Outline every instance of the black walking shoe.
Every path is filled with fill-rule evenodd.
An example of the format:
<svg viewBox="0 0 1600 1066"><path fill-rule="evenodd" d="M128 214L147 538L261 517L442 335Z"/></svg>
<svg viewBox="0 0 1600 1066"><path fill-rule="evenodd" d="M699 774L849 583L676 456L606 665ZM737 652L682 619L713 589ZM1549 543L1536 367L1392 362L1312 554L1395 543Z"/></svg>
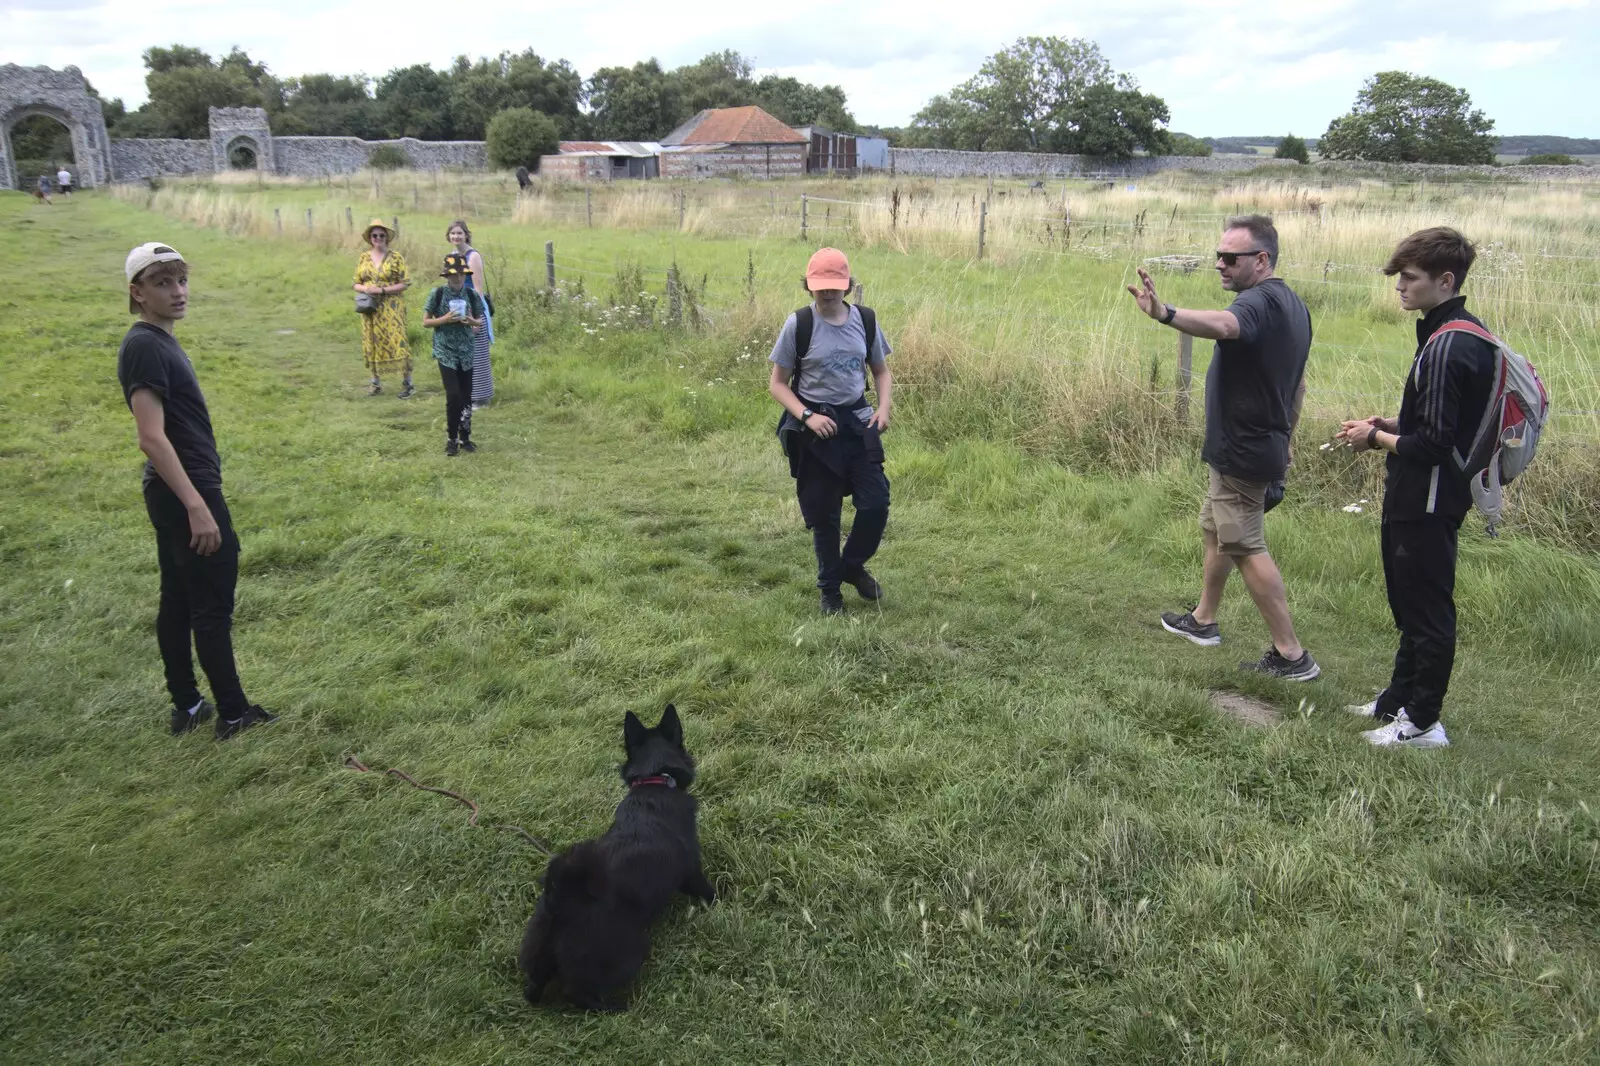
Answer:
<svg viewBox="0 0 1600 1066"><path fill-rule="evenodd" d="M201 723L210 719L214 711L214 707L209 701L202 699L196 712L191 715L187 710L174 707L171 713L171 734L177 736L192 731Z"/></svg>
<svg viewBox="0 0 1600 1066"><path fill-rule="evenodd" d="M463 439L460 443L461 450L470 453L475 453L477 450L476 446L472 441Z"/></svg>
<svg viewBox="0 0 1600 1066"><path fill-rule="evenodd" d="M414 386L409 381L397 395L397 398L402 400L410 398L415 392Z"/></svg>
<svg viewBox="0 0 1600 1066"><path fill-rule="evenodd" d="M1313 680L1320 676L1320 667L1305 650L1297 660L1289 660L1277 651L1276 646L1271 646L1258 661L1241 663L1241 669L1258 672L1284 680L1300 682Z"/></svg>
<svg viewBox="0 0 1600 1066"><path fill-rule="evenodd" d="M219 718L215 728L215 738L220 741L229 739L246 729L256 726L269 724L277 720L277 716L256 705L251 705L240 718L230 722Z"/></svg>
<svg viewBox="0 0 1600 1066"><path fill-rule="evenodd" d="M456 440L452 439L447 442L445 453L448 456L456 456L460 450L460 446Z"/></svg>
<svg viewBox="0 0 1600 1066"><path fill-rule="evenodd" d="M823 589L820 595L820 610L823 615L842 615L845 611L842 595L838 589Z"/></svg>
<svg viewBox="0 0 1600 1066"><path fill-rule="evenodd" d="M1174 612L1166 612L1161 615L1161 626L1168 632L1182 636L1200 646L1216 646L1221 643L1220 628L1216 622L1205 624L1197 623L1191 611L1181 614Z"/></svg>
<svg viewBox="0 0 1600 1066"><path fill-rule="evenodd" d="M883 596L881 587L874 577L863 567L855 578L848 579L848 583L854 586L863 600L874 601L878 600Z"/></svg>

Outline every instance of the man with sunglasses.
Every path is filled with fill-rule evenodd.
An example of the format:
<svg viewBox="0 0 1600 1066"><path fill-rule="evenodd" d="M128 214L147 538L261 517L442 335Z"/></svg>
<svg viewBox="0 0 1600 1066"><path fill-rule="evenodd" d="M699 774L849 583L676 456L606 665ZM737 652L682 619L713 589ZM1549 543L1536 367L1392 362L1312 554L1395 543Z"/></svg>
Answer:
<svg viewBox="0 0 1600 1066"><path fill-rule="evenodd" d="M1204 647L1222 643L1216 617L1229 575L1236 566L1271 635L1272 644L1258 661L1241 666L1289 681L1310 681L1320 676L1320 668L1295 635L1281 575L1266 548L1264 521L1268 485L1283 478L1289 462L1290 440L1303 402L1305 369L1312 337L1310 314L1302 301L1274 271L1278 255L1278 234L1270 218L1252 215L1229 218L1215 255L1223 288L1238 294L1227 310L1185 310L1161 302L1149 273L1139 270L1142 287L1128 286L1140 309L1152 319L1189 335L1217 342L1205 384L1206 431L1202 457L1209 467L1209 488L1199 516L1204 540L1204 584L1200 601L1189 613L1164 612L1162 628Z"/></svg>

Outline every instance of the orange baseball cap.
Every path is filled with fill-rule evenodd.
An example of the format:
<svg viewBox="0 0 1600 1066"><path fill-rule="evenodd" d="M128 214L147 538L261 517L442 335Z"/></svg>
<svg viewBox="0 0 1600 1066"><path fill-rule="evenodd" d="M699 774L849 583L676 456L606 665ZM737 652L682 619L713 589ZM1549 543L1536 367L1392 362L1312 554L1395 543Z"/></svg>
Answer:
<svg viewBox="0 0 1600 1066"><path fill-rule="evenodd" d="M807 288L811 290L837 290L848 291L851 287L849 262L843 252L833 248L821 248L809 260L806 275Z"/></svg>

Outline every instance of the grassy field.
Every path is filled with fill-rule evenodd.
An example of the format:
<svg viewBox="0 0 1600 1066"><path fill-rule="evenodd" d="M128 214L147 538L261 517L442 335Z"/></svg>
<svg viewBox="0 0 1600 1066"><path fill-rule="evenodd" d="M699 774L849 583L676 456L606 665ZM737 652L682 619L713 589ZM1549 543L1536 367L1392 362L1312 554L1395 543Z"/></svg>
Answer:
<svg viewBox="0 0 1600 1066"><path fill-rule="evenodd" d="M1600 685L1599 567L1544 535L1463 536L1461 654L1447 716L1455 746L1437 753L1372 751L1340 709L1381 686L1393 647L1378 566L1376 518L1329 505L1336 478L1290 498L1269 525L1303 638L1327 671L1319 684L1293 687L1239 675L1267 637L1237 583L1223 607L1224 648L1198 650L1159 632L1157 611L1192 601L1200 573L1194 516L1203 475L1182 431L1163 429L1130 390L1127 425L1153 427L1140 462L1077 427L1039 428L1082 375L1026 376L1027 334L950 328L936 306L954 295L1017 310L1045 292L1021 258L988 267L874 244L859 256L908 382L888 444L896 504L877 572L889 597L834 621L816 617L809 547L775 443L762 361L805 250L705 236L501 224L479 234L504 277L497 402L477 418L478 456L444 457L441 391L424 356L417 399L366 398L348 286L354 252L337 234L305 240L168 219L98 194L48 209L0 196L0 230L17 254L0 262L0 561L0 753L9 783L0 822L0 1060L21 1063L577 1062L1587 1063L1600 1055L1600 840L1592 686ZM191 316L179 329L208 393L244 554L236 638L246 688L284 720L229 744L168 737L153 625L157 571L113 355L127 321L120 270L127 247L170 239L193 260ZM654 714L675 700L701 765L702 838L719 905L668 914L629 1015L588 1017L523 1004L513 958L543 861L513 835L470 828L451 802L342 768L348 752L479 799L488 824L517 823L561 846L605 828L616 799L621 713ZM1062 300L1090 299L1112 337L1094 355L1106 382L1141 385L1166 344L1097 294L1123 263L1061 256ZM630 272L677 256L714 321L702 331L610 326L607 295L652 307L662 287ZM538 296L542 262L509 263L547 238L558 242L596 301ZM1357 370L1374 389L1393 385L1407 327L1396 314L1365 327L1384 364ZM1208 692L1251 694L1281 711L1273 728L1251 729L1214 713ZM407 225L405 250L418 268L440 251L443 213ZM1183 299L1217 299L1202 277L1189 277Z"/></svg>
<svg viewBox="0 0 1600 1066"><path fill-rule="evenodd" d="M1540 466L1551 475L1514 487L1515 520L1526 531L1572 547L1600 548L1600 309L1600 187L1576 183L1384 184L1289 167L1223 179L1173 174L1131 182L959 182L906 179L727 184L626 183L587 190L552 183L520 198L510 178L391 173L307 183L231 180L174 182L156 192L126 186L118 195L168 215L262 241L355 251L357 229L373 214L400 222L403 249L432 260L450 217L469 216L496 286L530 291L546 285L546 242L551 243L557 284L605 304L633 301L634 287L662 295L672 266L719 347L765 349L773 320L800 302L798 237L804 213L809 245L828 240L847 249L870 302L898 327L900 381L919 398L907 411L919 432L945 442L973 437L1014 442L1029 454L1080 469L1147 473L1196 450L1195 430L1174 418L1179 376L1174 334L1136 315L1124 289L1142 263L1199 257L1194 272L1153 265L1164 297L1185 306L1219 306L1223 301L1208 257L1225 216L1250 209L1273 212L1283 237L1280 269L1311 306L1317 334L1308 373L1308 440L1325 439L1340 419L1392 410L1413 351L1414 334L1380 268L1398 236L1440 222L1460 226L1482 246L1467 288L1472 307L1538 365L1555 399ZM1306 448L1296 481L1333 507L1376 494L1378 466ZM763 369L696 357L685 369L757 388ZM1197 409L1210 347L1203 343L1193 351ZM985 221L985 259L976 259L979 216Z"/></svg>

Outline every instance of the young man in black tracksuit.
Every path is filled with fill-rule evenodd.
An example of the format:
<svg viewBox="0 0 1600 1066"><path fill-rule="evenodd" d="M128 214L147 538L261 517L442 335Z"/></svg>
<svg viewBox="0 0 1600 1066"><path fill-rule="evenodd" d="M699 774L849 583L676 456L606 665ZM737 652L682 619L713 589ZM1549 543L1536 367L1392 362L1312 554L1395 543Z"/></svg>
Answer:
<svg viewBox="0 0 1600 1066"><path fill-rule="evenodd" d="M1417 348L1397 419L1378 417L1344 423L1339 437L1357 451L1381 449L1387 453L1381 546L1389 604L1401 638L1389 686L1371 703L1350 710L1372 716L1383 724L1364 734L1372 744L1432 748L1449 745L1440 714L1455 659L1456 613L1453 597L1459 527L1473 504L1469 472L1463 465L1492 395L1497 349L1487 341L1464 332L1438 330L1457 319L1483 326L1466 308L1460 289L1475 258L1475 248L1460 232L1440 226L1412 234L1398 245L1383 272L1395 277L1402 308L1423 313L1417 325Z"/></svg>

